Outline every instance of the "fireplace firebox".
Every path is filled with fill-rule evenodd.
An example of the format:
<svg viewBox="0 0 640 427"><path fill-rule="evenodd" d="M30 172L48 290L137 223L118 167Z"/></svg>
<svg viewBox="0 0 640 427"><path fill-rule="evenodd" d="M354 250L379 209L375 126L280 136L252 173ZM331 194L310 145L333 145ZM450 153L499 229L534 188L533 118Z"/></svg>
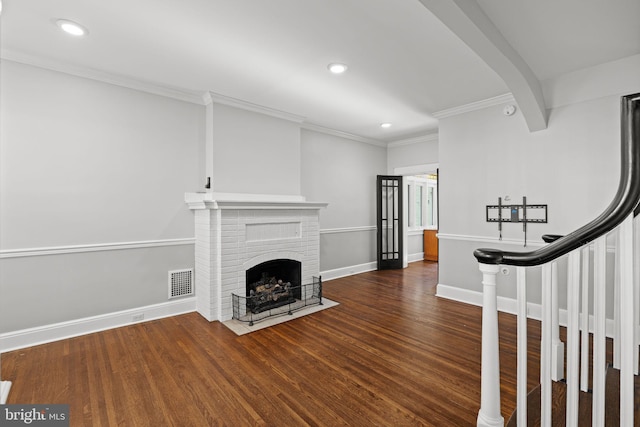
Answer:
<svg viewBox="0 0 640 427"><path fill-rule="evenodd" d="M301 264L299 261L286 259L278 259L265 262L257 265L251 268L246 271L246 287L247 309L253 313L258 313L292 303L301 298Z"/></svg>

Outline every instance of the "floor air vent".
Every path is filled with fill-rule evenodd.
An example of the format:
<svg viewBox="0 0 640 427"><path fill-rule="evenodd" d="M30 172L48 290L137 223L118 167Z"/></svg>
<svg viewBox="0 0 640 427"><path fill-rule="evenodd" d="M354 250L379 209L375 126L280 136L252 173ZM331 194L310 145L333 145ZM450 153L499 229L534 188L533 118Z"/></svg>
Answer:
<svg viewBox="0 0 640 427"><path fill-rule="evenodd" d="M187 269L185 270L174 270L168 272L169 286L169 299L194 294L193 281L193 269Z"/></svg>

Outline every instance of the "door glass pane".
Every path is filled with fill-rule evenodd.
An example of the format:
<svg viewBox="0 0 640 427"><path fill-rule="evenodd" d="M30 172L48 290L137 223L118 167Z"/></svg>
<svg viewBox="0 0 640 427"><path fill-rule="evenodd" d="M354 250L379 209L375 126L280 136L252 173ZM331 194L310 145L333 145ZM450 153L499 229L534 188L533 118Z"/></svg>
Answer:
<svg viewBox="0 0 640 427"><path fill-rule="evenodd" d="M398 184L396 181L393 190L394 215L393 230L392 229L393 237L393 246L392 250L394 253L393 259L397 259L397 253L399 246L399 211L400 213L399 204L402 201L399 199L398 188Z"/></svg>
<svg viewBox="0 0 640 427"><path fill-rule="evenodd" d="M423 215L423 186L418 184L415 188L415 199L414 197L415 203L414 209L415 215L414 219L416 227L423 227L423 220L422 222Z"/></svg>
<svg viewBox="0 0 640 427"><path fill-rule="evenodd" d="M427 196L426 200L427 204L426 215L426 222L428 226L433 226L434 224L434 191L434 187L429 186L427 190Z"/></svg>

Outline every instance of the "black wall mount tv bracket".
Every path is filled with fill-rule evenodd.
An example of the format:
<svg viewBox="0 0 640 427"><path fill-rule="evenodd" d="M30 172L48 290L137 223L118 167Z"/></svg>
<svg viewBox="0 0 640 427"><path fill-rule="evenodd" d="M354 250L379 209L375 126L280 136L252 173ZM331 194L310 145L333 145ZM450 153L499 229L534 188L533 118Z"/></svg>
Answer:
<svg viewBox="0 0 640 427"><path fill-rule="evenodd" d="M502 197L498 197L498 205L486 205L486 222L498 222L499 238L502 241L502 223L523 223L524 245L526 248L527 242L527 223L547 223L547 204L528 204L525 196L521 204L502 204Z"/></svg>

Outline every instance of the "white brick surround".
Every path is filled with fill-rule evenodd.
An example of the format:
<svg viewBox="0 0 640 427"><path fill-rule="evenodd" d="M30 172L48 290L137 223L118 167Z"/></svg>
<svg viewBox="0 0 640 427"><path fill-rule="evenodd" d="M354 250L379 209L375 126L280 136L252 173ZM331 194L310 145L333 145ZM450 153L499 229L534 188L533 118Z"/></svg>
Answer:
<svg viewBox="0 0 640 427"><path fill-rule="evenodd" d="M231 294L245 295L246 289L246 270L265 261L280 259L290 259L302 262L301 283L310 283L313 276L319 276L319 210L328 204L307 202L302 197L261 195L206 193L186 193L185 200L195 215L195 274L197 311L209 321L219 320L224 321L232 318Z"/></svg>

